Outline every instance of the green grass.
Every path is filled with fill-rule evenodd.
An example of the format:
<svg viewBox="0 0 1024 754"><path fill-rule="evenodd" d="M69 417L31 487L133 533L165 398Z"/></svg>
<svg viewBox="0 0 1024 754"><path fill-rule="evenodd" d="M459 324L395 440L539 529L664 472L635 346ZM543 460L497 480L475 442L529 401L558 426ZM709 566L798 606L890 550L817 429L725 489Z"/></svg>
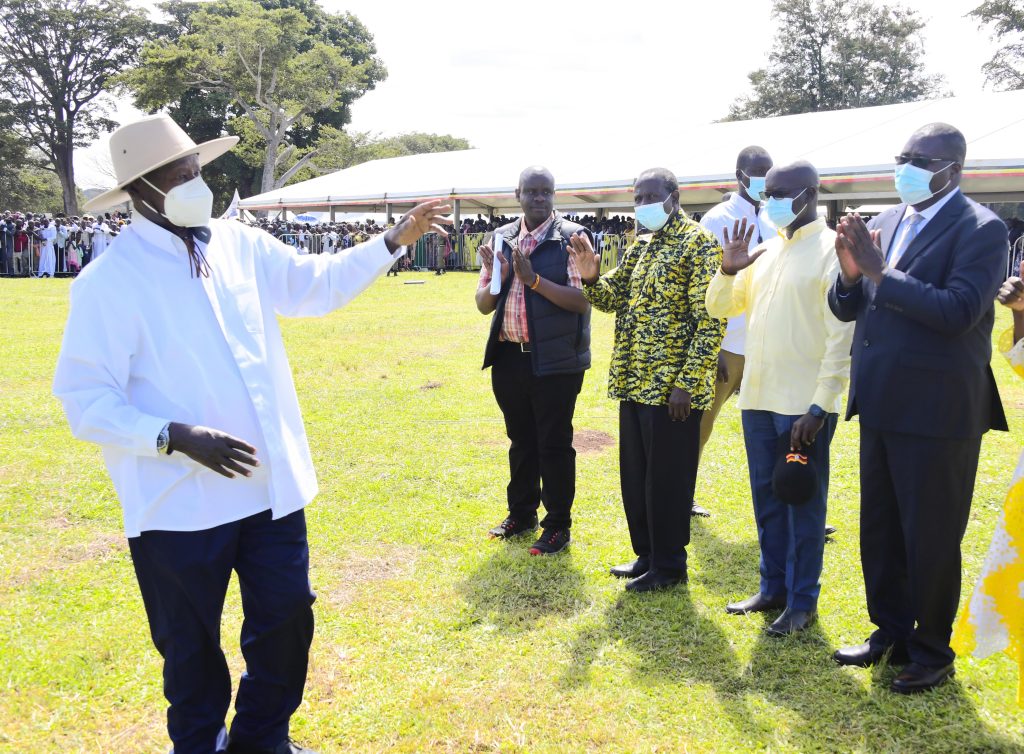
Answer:
<svg viewBox="0 0 1024 754"><path fill-rule="evenodd" d="M473 275L382 279L346 309L320 320L287 320L284 333L320 480L321 495L308 509L317 628L305 701L293 719L294 737L322 751L461 752L807 752L1018 752L1024 749L1024 716L1015 704L1016 668L1007 658L960 659L956 680L935 692L905 699L886 690L894 671L839 668L828 657L835 646L861 641L869 633L857 545L857 423L842 423L834 441L830 520L841 531L826 551L819 623L805 635L781 641L763 636L764 618L727 616L722 607L757 590L757 552L738 415L730 401L706 452L697 496L715 515L694 525L689 586L653 596L627 596L605 569L632 557L619 499L616 445L579 456L573 546L563 557L530 558L525 540L505 545L483 536L503 516L507 445L486 372L480 370L487 320L472 307ZM120 511L97 448L73 440L49 387L66 312L68 281L2 280L0 286L4 330L0 338L0 752L166 752L159 659L152 646L121 527ZM1022 442L1022 389L997 355L994 364L1014 432L986 436L970 526L965 541L965 595L979 570ZM598 313L593 323L595 362L578 401L576 427L616 435L616 407L605 394L612 319ZM238 679L240 609L233 586L223 626L224 645ZM997 331L1010 321L1001 311Z"/></svg>

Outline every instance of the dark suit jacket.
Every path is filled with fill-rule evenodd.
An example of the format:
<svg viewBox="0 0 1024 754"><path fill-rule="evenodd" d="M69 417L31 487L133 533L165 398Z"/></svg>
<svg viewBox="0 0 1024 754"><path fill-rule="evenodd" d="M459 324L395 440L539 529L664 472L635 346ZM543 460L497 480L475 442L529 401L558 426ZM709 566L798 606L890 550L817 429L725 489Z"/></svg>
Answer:
<svg viewBox="0 0 1024 754"><path fill-rule="evenodd" d="M859 413L862 425L878 430L949 439L977 438L989 429L1007 430L1006 420L990 366L995 297L1005 274L1008 246L1007 228L995 214L958 192L931 219L877 286L866 278L847 292L838 278L828 294L830 308L841 321L856 321L853 347L847 419ZM903 203L874 218L868 227L881 230L881 248L887 253L907 206Z"/></svg>

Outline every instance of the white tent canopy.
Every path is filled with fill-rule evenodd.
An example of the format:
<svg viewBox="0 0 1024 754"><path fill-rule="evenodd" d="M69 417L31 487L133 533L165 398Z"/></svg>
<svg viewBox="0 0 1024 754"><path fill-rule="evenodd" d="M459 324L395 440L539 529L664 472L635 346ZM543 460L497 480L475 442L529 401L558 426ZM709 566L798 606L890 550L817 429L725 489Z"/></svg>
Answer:
<svg viewBox="0 0 1024 754"><path fill-rule="evenodd" d="M893 159L914 129L930 122L945 121L964 131L969 146L962 187L980 201L1024 201L1024 90L841 111L812 113L756 120L709 124L681 130L665 124L658 137L645 138L627 148L615 144L597 154L576 149L570 144L553 144L541 153L524 154L513 145L506 149L479 149L377 160L242 200L239 206L251 210L379 211L400 212L425 199L439 197L458 202L462 213L519 210L513 191L522 168L539 163L553 171L557 184L556 206L564 210L595 210L599 208L632 208L631 182L642 169L663 165L679 176L681 200L685 207L701 210L718 202L722 194L735 188L734 168L737 151L753 143L765 147L778 165L805 158L818 168L822 178L821 202L853 203L897 201L892 181Z"/></svg>

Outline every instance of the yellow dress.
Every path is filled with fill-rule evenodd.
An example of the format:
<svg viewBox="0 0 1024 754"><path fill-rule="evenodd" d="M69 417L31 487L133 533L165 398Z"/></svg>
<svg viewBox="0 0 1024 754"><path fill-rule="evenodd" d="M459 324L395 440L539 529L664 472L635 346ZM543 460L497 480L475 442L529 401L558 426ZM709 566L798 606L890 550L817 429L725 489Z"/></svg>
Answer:
<svg viewBox="0 0 1024 754"><path fill-rule="evenodd" d="M983 567L972 596L962 612L953 634L951 645L958 654L972 654L980 659L1001 651L1017 661L1019 669L1017 702L1024 707L1024 454L1022 452ZM1019 376L1024 377L1024 339L1014 345L1012 328L1001 335L999 348Z"/></svg>

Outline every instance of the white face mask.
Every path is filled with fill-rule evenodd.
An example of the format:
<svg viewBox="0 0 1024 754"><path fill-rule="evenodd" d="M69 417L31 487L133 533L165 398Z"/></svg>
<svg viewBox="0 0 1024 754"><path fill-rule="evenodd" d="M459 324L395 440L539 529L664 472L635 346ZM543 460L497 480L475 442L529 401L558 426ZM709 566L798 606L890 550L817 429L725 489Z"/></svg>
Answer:
<svg viewBox="0 0 1024 754"><path fill-rule="evenodd" d="M202 227L210 225L213 202L212 192L200 176L174 187L166 194L143 177L142 180L165 198L164 205L165 212L161 213L148 203L144 202L150 209L164 217L175 226L186 228Z"/></svg>

